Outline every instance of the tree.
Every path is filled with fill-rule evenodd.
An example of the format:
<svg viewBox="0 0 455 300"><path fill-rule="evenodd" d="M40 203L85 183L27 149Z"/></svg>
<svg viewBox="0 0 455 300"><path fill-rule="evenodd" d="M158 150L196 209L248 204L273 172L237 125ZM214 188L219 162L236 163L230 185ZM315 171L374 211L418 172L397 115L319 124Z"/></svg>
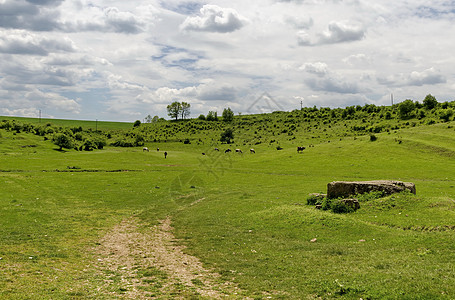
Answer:
<svg viewBox="0 0 455 300"><path fill-rule="evenodd" d="M186 118L190 115L190 109L191 105L190 104L186 102L182 102L181 105L181 114L182 120Z"/></svg>
<svg viewBox="0 0 455 300"><path fill-rule="evenodd" d="M147 123L151 123L152 122L152 118L150 114L146 117L145 116L145 121L143 122Z"/></svg>
<svg viewBox="0 0 455 300"><path fill-rule="evenodd" d="M444 120L445 122L449 122L451 118L454 114L454 111L451 109L447 109L445 110L441 110L439 113L440 119Z"/></svg>
<svg viewBox="0 0 455 300"><path fill-rule="evenodd" d="M228 107L226 110L226 108L224 109L222 114L223 120L223 121L228 122L232 122L234 117L234 114L232 110Z"/></svg>
<svg viewBox="0 0 455 300"><path fill-rule="evenodd" d="M415 104L412 100L408 99L399 104L398 109L398 113L401 119L407 119L411 117L412 115L412 113L415 109Z"/></svg>
<svg viewBox="0 0 455 300"><path fill-rule="evenodd" d="M133 125L133 127L139 127L141 124L140 120L136 120Z"/></svg>
<svg viewBox="0 0 455 300"><path fill-rule="evenodd" d="M167 106L168 115L172 118L175 118L177 121L180 114L182 109L181 105L182 104L177 101L174 101L174 102Z"/></svg>
<svg viewBox="0 0 455 300"><path fill-rule="evenodd" d="M156 123L161 119L157 116L154 116L151 120L151 123Z"/></svg>
<svg viewBox="0 0 455 300"><path fill-rule="evenodd" d="M64 149L62 148L68 149L72 149L73 147L73 142L72 138L68 135L63 133L57 134L59 135L54 136L53 141L54 144L60 147L59 151L60 150Z"/></svg>
<svg viewBox="0 0 455 300"><path fill-rule="evenodd" d="M232 129L231 128L227 128L224 132L221 133L221 136L220 141L223 142L227 142L225 143L229 144L232 142L230 141L234 139L234 134Z"/></svg>
<svg viewBox="0 0 455 300"><path fill-rule="evenodd" d="M206 117L206 120L209 121L216 121L218 120L217 113L218 112L209 111L209 112Z"/></svg>
<svg viewBox="0 0 455 300"><path fill-rule="evenodd" d="M423 101L423 103L424 107L428 110L430 110L436 107L438 103L438 102L435 97L430 94L428 94Z"/></svg>

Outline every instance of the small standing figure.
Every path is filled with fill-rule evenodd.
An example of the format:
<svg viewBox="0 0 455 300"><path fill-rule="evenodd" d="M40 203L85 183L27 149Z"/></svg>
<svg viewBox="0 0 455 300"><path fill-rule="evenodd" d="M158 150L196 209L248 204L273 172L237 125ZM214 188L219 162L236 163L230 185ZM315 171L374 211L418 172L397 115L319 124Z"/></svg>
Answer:
<svg viewBox="0 0 455 300"><path fill-rule="evenodd" d="M164 153L164 157L167 158L167 154L169 153L165 152Z"/></svg>

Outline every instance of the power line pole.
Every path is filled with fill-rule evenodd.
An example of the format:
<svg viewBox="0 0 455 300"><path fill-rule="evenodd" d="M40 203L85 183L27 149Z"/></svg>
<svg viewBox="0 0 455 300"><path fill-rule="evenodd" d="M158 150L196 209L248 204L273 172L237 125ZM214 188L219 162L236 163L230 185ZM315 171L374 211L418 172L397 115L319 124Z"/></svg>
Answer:
<svg viewBox="0 0 455 300"><path fill-rule="evenodd" d="M392 107L394 103L393 104L394 101L393 96L393 92L391 95L391 101Z"/></svg>

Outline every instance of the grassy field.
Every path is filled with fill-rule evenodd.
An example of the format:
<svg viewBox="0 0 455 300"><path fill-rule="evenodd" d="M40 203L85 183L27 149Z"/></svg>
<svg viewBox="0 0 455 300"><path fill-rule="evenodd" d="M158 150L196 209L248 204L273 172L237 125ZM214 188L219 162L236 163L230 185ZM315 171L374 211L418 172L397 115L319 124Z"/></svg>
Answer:
<svg viewBox="0 0 455 300"><path fill-rule="evenodd" d="M416 121L389 123L390 130L374 133L378 140L372 141L367 133L345 129L364 124L363 119L326 122L302 119L297 123L285 123L279 114L237 118L235 145L222 145L217 140L225 125L202 123L152 124L138 129L146 137L145 144L153 151L143 152L141 147L120 148L108 146L101 150L82 152L73 150L57 151L58 147L37 135L0 130L0 299L98 299L127 298L130 286L120 279L118 272L98 267L100 239L116 225L133 217L147 228L170 216L175 230L176 244L187 246L185 252L199 258L206 268L221 274L220 281L230 281L240 288L238 294L230 294L231 298L332 299L455 299L455 137L454 122L425 125ZM351 214L336 214L306 205L308 193L325 192L327 183L337 180L370 180L389 179L415 182L418 195L401 194L361 203L361 209ZM164 290L166 279L161 270L155 270L155 282L150 281L149 296L158 298L203 297L188 286L175 287L172 294ZM244 154L223 152L228 148L242 148ZM306 145L305 153L296 153L296 145ZM109 129L121 130L125 124L111 124ZM64 126L86 126L76 121ZM145 276L138 266L135 277ZM181 143L188 136L191 144ZM248 153L253 146L256 154ZM106 287L106 278L112 279Z"/></svg>
<svg viewBox="0 0 455 300"><path fill-rule="evenodd" d="M119 122L97 121L98 120L88 121L77 120L57 119L49 119L43 118L39 119L35 118L17 117L4 116L0 116L0 120L14 120L23 123L29 123L35 125L48 125L68 127L78 127L80 126L85 129L101 130L105 130L126 129L132 128L133 123Z"/></svg>

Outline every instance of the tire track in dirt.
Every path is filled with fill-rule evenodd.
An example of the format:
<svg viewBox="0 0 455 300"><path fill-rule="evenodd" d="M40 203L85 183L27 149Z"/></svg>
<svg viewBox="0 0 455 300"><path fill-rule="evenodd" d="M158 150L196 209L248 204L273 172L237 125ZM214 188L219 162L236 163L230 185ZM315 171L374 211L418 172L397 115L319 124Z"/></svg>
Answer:
<svg viewBox="0 0 455 300"><path fill-rule="evenodd" d="M239 288L229 282L223 282L220 275L205 269L199 259L184 253L185 246L176 245L176 239L174 235L170 216L160 222L158 226L150 227L144 227L134 216L123 221L106 234L95 251L99 258L96 264L101 276L104 280L104 284L99 288L99 292L106 293L111 297L133 299L149 299L154 297L187 298L196 296L210 299L233 298L246 298L239 296L242 294Z"/></svg>

